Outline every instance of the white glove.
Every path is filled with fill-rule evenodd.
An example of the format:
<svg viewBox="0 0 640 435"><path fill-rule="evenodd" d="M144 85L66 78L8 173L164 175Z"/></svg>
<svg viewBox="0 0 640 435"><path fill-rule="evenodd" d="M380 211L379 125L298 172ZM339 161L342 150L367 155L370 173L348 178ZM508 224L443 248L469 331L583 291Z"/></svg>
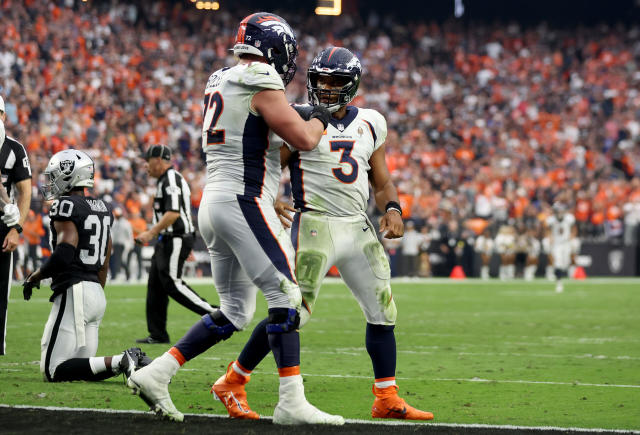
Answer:
<svg viewBox="0 0 640 435"><path fill-rule="evenodd" d="M20 212L18 207L14 204L6 204L3 208L3 214L1 218L2 222L8 227L11 227L19 223L20 217Z"/></svg>

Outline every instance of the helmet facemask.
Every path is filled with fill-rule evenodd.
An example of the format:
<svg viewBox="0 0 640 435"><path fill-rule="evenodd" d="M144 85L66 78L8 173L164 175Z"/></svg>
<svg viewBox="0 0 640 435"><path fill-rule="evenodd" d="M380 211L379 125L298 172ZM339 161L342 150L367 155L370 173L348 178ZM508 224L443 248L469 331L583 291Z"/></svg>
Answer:
<svg viewBox="0 0 640 435"><path fill-rule="evenodd" d="M308 94L309 100L312 105L321 105L325 107L332 113L336 112L342 107L348 104L355 96L359 83L359 77L357 81L348 74L344 74L336 72L326 73L322 73L310 70L308 73L307 84ZM339 78L343 84L339 88L335 87L331 89L321 87L318 83L320 77L326 77Z"/></svg>

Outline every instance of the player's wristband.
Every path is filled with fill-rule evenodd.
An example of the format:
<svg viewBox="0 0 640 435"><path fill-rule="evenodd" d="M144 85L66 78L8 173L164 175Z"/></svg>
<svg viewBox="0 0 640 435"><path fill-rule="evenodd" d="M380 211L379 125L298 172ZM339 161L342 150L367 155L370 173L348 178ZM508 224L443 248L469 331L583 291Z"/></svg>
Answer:
<svg viewBox="0 0 640 435"><path fill-rule="evenodd" d="M390 201L386 204L385 208L385 212L390 212L388 211L393 210L397 211L402 217L402 210L400 204L394 201Z"/></svg>
<svg viewBox="0 0 640 435"><path fill-rule="evenodd" d="M14 229L19 233L19 234L23 232L23 229L21 225L20 224L16 224L14 225L9 228Z"/></svg>

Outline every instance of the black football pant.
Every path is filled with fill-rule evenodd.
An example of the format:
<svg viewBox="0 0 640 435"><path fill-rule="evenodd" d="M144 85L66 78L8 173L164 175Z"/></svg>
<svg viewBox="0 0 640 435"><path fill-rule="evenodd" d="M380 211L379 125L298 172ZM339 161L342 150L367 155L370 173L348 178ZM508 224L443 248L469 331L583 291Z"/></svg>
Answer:
<svg viewBox="0 0 640 435"><path fill-rule="evenodd" d="M0 355L4 355L6 350L6 328L7 320L8 302L12 279L13 267L13 252L0 252ZM4 240L3 236L0 240Z"/></svg>
<svg viewBox="0 0 640 435"><path fill-rule="evenodd" d="M206 314L214 311L214 307L201 297L181 279L184 262L192 250L195 238L192 234L182 237L175 237L161 236L156 246L151 262L147 288L146 311L148 329L151 337L160 341L168 341L169 337L166 328L169 296L182 305L200 315Z"/></svg>

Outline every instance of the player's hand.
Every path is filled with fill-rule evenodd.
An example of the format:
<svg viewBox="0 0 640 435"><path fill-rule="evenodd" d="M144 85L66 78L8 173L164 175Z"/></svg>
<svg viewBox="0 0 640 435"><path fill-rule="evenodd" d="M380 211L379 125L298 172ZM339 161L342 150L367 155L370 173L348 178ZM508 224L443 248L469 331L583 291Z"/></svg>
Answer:
<svg viewBox="0 0 640 435"><path fill-rule="evenodd" d="M325 129L326 129L331 119L331 114L328 109L324 106L320 105L312 105L306 104L304 105L292 105L292 106L304 120L308 121L315 118L322 122Z"/></svg>
<svg viewBox="0 0 640 435"><path fill-rule="evenodd" d="M33 273L32 272L25 280L22 285L23 285L23 294L24 300L29 301L32 295L33 288L35 288L39 289L40 287L40 281L30 281L30 279L33 275Z"/></svg>
<svg viewBox="0 0 640 435"><path fill-rule="evenodd" d="M13 226L19 223L20 216L20 212L18 207L14 204L10 203L11 204L6 204L3 208L3 214L1 218L0 218L5 225L9 227Z"/></svg>
<svg viewBox="0 0 640 435"><path fill-rule="evenodd" d="M143 245L150 242L150 241L154 239L155 235L150 231L145 231L141 233L135 238L135 242L140 245Z"/></svg>
<svg viewBox="0 0 640 435"><path fill-rule="evenodd" d="M287 212L290 211L295 213L296 209L289 204L281 201L276 201L274 205L275 210L284 228L290 228L293 221L293 217Z"/></svg>
<svg viewBox="0 0 640 435"><path fill-rule="evenodd" d="M380 220L379 232L383 233L383 237L389 239L399 238L403 236L404 232L404 224L401 216L397 211L393 210L389 210Z"/></svg>
<svg viewBox="0 0 640 435"><path fill-rule="evenodd" d="M19 240L20 238L19 234L16 229L11 229L4 239L2 247L2 252L12 252L16 249L19 244Z"/></svg>

